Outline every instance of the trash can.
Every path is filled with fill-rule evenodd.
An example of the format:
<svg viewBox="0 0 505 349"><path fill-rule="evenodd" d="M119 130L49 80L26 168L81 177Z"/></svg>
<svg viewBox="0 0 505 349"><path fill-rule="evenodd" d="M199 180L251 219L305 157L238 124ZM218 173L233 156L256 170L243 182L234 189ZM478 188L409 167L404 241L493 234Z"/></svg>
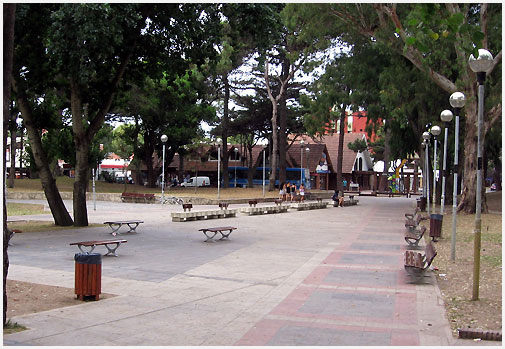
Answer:
<svg viewBox="0 0 505 349"><path fill-rule="evenodd" d="M97 253L78 253L74 255L75 263L75 293L78 299L82 300L86 297L91 297L95 300L99 300L99 296L101 293L101 271L102 267L101 254Z"/></svg>
<svg viewBox="0 0 505 349"><path fill-rule="evenodd" d="M419 197L421 198L417 199L417 207L421 210L419 211L424 212L426 210L427 198L425 197Z"/></svg>
<svg viewBox="0 0 505 349"><path fill-rule="evenodd" d="M435 238L439 238L441 235L441 231L443 219L443 215L437 214L431 214L430 217L430 236L434 242L435 240L436 242Z"/></svg>

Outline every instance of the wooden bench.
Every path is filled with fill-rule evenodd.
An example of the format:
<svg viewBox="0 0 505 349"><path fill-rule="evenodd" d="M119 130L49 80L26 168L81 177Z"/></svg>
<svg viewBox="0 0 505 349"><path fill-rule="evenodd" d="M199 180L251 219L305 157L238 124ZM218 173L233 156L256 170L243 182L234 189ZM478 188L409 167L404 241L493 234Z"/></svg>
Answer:
<svg viewBox="0 0 505 349"><path fill-rule="evenodd" d="M104 255L108 255L110 254L113 256L117 257L117 254L115 252L120 245L127 242L128 241L123 239L120 239L116 240L93 241L86 241L80 242L70 243L70 245L77 245L80 251L84 253L92 253L96 246L104 245L108 250L108 252ZM81 248L84 246L86 247L90 247L90 251L85 251ZM108 246L111 245L113 246Z"/></svg>
<svg viewBox="0 0 505 349"><path fill-rule="evenodd" d="M256 207L256 206L258 202L257 200L249 200L248 202L250 207Z"/></svg>
<svg viewBox="0 0 505 349"><path fill-rule="evenodd" d="M187 208L188 212L190 212L193 206L191 205L193 204L182 204L182 206L185 213Z"/></svg>
<svg viewBox="0 0 505 349"><path fill-rule="evenodd" d="M132 232L130 233L136 232L136 228L137 228L139 224L144 223L143 221L139 220L126 220L122 221L109 221L102 223L104 224L108 224L109 226L112 230L111 234L115 237L118 233L118 230L124 225L128 225L129 229L128 233Z"/></svg>
<svg viewBox="0 0 505 349"><path fill-rule="evenodd" d="M155 196L155 194L149 193L133 193L123 192L121 195L121 200L124 202L143 202L145 203L150 202L154 202Z"/></svg>
<svg viewBox="0 0 505 349"><path fill-rule="evenodd" d="M410 231L413 231L418 228L419 224L420 223L422 219L420 215L419 215L413 220L409 220L407 219L405 223L405 228Z"/></svg>
<svg viewBox="0 0 505 349"><path fill-rule="evenodd" d="M408 223L411 225L418 225L421 220L425 220L428 219L427 215L422 215L420 210L417 206L413 214L409 213L405 213L406 223L407 224Z"/></svg>
<svg viewBox="0 0 505 349"><path fill-rule="evenodd" d="M223 227L203 228L198 231L202 231L207 238L204 242L214 242L214 238L218 232L221 234L221 238L218 240L222 240L225 239L229 240L229 236L233 230L237 229L236 227L227 226ZM229 233L224 233L227 232Z"/></svg>
<svg viewBox="0 0 505 349"><path fill-rule="evenodd" d="M425 253L423 255L421 252L408 250L409 251L405 251L404 264L405 269L408 275L416 282L422 281L433 260L437 254L434 246L431 240L426 247Z"/></svg>
<svg viewBox="0 0 505 349"><path fill-rule="evenodd" d="M419 242L422 238L423 237L426 230L427 230L425 226L422 226L418 232L416 231L410 231L408 229L405 233L405 241L410 245L408 246L417 247L419 243Z"/></svg>

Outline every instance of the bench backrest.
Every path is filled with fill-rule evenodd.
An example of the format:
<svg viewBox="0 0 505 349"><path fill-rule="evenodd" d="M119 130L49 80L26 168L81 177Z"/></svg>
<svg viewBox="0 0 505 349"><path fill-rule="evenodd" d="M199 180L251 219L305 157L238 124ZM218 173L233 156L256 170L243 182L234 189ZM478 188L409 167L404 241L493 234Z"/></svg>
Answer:
<svg viewBox="0 0 505 349"><path fill-rule="evenodd" d="M430 241L426 247L425 255L426 257L426 264L427 262L426 268L430 266L433 260L437 254L437 252L432 242Z"/></svg>
<svg viewBox="0 0 505 349"><path fill-rule="evenodd" d="M185 208L192 208L192 204L182 204L182 207Z"/></svg>

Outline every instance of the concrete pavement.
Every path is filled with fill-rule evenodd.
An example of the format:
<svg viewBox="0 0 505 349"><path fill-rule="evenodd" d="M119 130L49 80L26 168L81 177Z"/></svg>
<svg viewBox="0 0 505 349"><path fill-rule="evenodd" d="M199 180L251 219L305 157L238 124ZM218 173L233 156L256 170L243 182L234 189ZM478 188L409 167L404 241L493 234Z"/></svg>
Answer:
<svg viewBox="0 0 505 349"><path fill-rule="evenodd" d="M4 336L4 345L262 345L452 345L461 343L453 339L435 278L431 274L421 286L410 283L403 268L403 254L407 247L403 239L403 213L414 208L416 199L359 197L359 206L305 211L290 210L286 213L189 222L171 222L170 212L181 211L180 206L97 202L97 212L90 203L88 210L90 224L119 219L143 219L135 234L120 234L129 241L117 250L119 257L102 257L102 292L118 295L107 299L13 318L30 330ZM79 252L70 242L111 238L109 226L15 235L9 251L10 262L9 279L74 288L74 254ZM231 225L237 227L228 240L205 244L200 227ZM194 206L194 210L204 210L206 206ZM97 247L97 252L104 252L105 248Z"/></svg>

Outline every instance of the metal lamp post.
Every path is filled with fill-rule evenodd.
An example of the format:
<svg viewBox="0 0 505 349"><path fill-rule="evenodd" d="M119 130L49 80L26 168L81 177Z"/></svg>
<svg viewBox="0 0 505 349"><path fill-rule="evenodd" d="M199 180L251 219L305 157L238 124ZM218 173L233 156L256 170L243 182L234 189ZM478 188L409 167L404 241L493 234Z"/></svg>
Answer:
<svg viewBox="0 0 505 349"><path fill-rule="evenodd" d="M217 189L218 187L217 195L217 199L220 199L220 160L221 162L220 155L220 147L221 143L219 139L218 140L217 138L216 143L218 153L218 157L217 176Z"/></svg>
<svg viewBox="0 0 505 349"><path fill-rule="evenodd" d="M436 198L436 188L437 180L436 182L437 161L437 136L441 134L441 129L440 127L436 125L432 127L430 131L431 133L434 137L434 143L433 174L433 189L432 187L433 193L433 212L435 212Z"/></svg>
<svg viewBox="0 0 505 349"><path fill-rule="evenodd" d="M262 187L263 199L265 196L265 171L266 161L265 163L266 155L266 151L267 145L263 145L263 176Z"/></svg>
<svg viewBox="0 0 505 349"><path fill-rule="evenodd" d="M300 172L300 183L302 183L303 175L303 152L305 143L303 139L300 142L301 159Z"/></svg>
<svg viewBox="0 0 505 349"><path fill-rule="evenodd" d="M430 216L430 199L429 201L430 196L429 175L429 140L431 136L430 132L425 131L422 135L423 138L426 146L425 147L425 171L424 171L426 176L425 180L426 184L426 194L427 204L428 216Z"/></svg>
<svg viewBox="0 0 505 349"><path fill-rule="evenodd" d="M236 148L234 148L235 158L235 164L234 179L235 177L234 186L236 189L237 185L237 178L236 174L237 168L237 162L236 164L237 159L238 149Z"/></svg>
<svg viewBox="0 0 505 349"><path fill-rule="evenodd" d="M493 57L490 52L484 49L478 49L479 56L476 59L472 54L469 58L469 65L472 71L477 72L478 88L478 126L477 149L477 177L476 200L476 208L474 238L474 248L473 293L472 300L478 300L479 296L480 253L481 243L481 216L482 176L482 169L483 165L482 150L482 134L484 107L484 84L487 71L493 67Z"/></svg>
<svg viewBox="0 0 505 349"><path fill-rule="evenodd" d="M307 168L308 166L308 155L310 151L311 150L307 147L306 149L305 147L305 152L307 157L306 162ZM306 178L305 181L306 183Z"/></svg>
<svg viewBox="0 0 505 349"><path fill-rule="evenodd" d="M455 139L454 164L454 173L453 194L452 217L451 249L450 261L455 261L456 245L456 234L457 212L458 174L459 138L459 116L461 108L464 106L466 98L464 94L460 92L456 92L451 95L449 100L451 105L454 109L455 115Z"/></svg>
<svg viewBox="0 0 505 349"><path fill-rule="evenodd" d="M426 189L427 189L426 185L426 181L424 178L423 183L423 189L422 187L423 193L423 197L426 198L426 193L427 195ZM421 144L424 148L426 153L426 147L427 143L423 138L423 142Z"/></svg>
<svg viewBox="0 0 505 349"><path fill-rule="evenodd" d="M164 199L164 195L165 175L165 151L166 143L168 139L168 136L164 134L161 136L161 140L163 144L162 166L162 180L161 187L162 191L161 202L163 205L165 201Z"/></svg>
<svg viewBox="0 0 505 349"><path fill-rule="evenodd" d="M444 143L443 162L443 166L442 189L440 213L440 214L444 214L445 204L446 169L447 155L448 130L448 123L453 119L453 113L449 110L442 111L440 116L441 120L445 123L444 134Z"/></svg>

